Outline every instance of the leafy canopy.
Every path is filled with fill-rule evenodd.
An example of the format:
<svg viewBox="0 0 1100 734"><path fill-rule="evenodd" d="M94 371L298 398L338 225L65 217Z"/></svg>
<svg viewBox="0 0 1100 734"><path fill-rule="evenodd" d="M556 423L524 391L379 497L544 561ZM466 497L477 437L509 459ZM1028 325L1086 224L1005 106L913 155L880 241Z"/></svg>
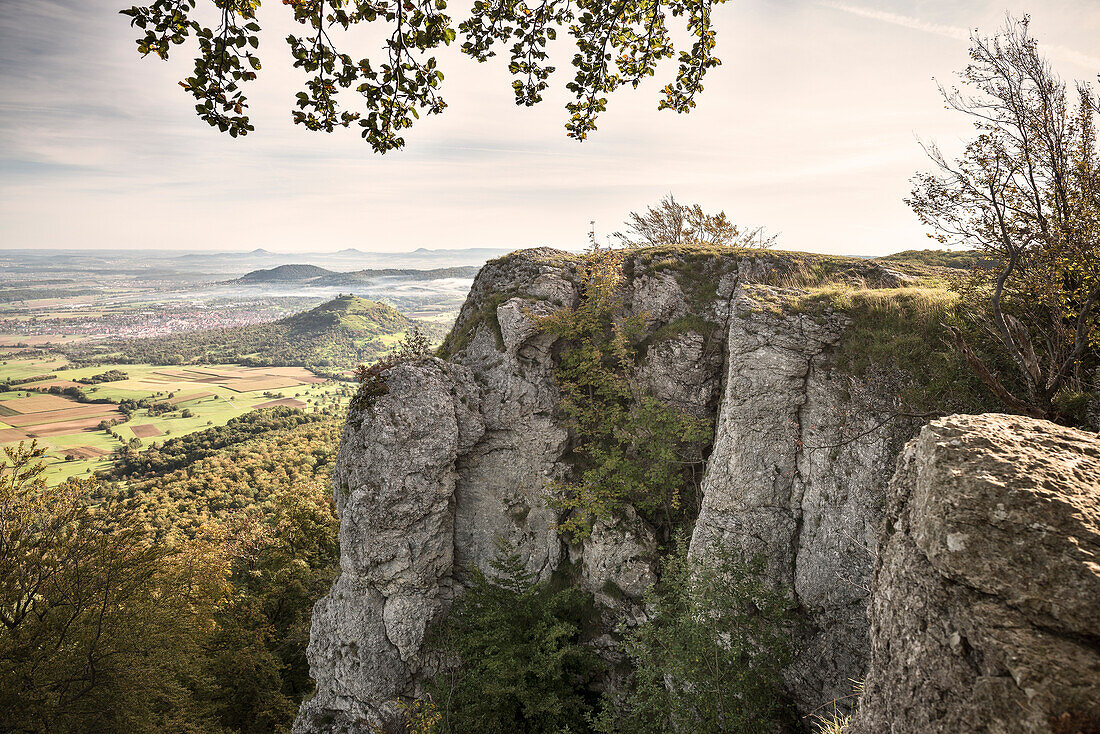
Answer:
<svg viewBox="0 0 1100 734"><path fill-rule="evenodd" d="M573 78L565 85L569 93L567 135L582 141L595 129L598 115L606 109L608 95L624 85L635 87L654 73L659 62L675 57L678 69L672 81L663 88L659 108L686 113L694 107L706 72L721 63L712 53L716 43L711 12L726 0L540 0L476 0L468 17L455 28L445 0L282 0L304 31L287 37L293 65L310 75L303 90L296 94L293 121L311 130L330 132L339 127L359 126L363 138L380 154L405 145L403 134L421 114L440 114L447 105L440 93L444 76L433 53L463 34L462 51L482 63L505 48L517 105L531 106L541 101L555 67L550 64L549 46L563 30L574 39ZM138 53L168 59L171 48L194 39L198 52L192 74L179 84L198 101L195 108L199 118L236 138L253 130L242 85L255 80L262 67L258 52L261 30L257 15L261 0L158 0L120 11L144 34L137 40ZM380 54L357 59L338 46L348 31L363 24L390 29ZM668 25L669 18L681 18L692 45L677 52ZM338 98L347 89L362 97L360 110L344 108Z"/></svg>
<svg viewBox="0 0 1100 734"><path fill-rule="evenodd" d="M936 170L917 175L908 203L941 243L974 246L997 265L992 269L976 269L970 292L978 319L988 333L987 341L1012 364L1012 375L1001 375L990 361L979 356L980 346L955 329L956 344L983 382L1008 408L1037 417L1058 420L1071 420L1071 407L1087 389L1087 372L1096 366L1100 335L1100 169L1095 130L1100 102L1086 83L1070 91L1041 55L1024 19L1008 22L1001 33L991 38L972 36L971 62L960 75L965 91L940 89L949 107L973 119L976 133L958 160L950 160L933 145L927 149Z"/></svg>
<svg viewBox="0 0 1100 734"><path fill-rule="evenodd" d="M221 557L194 542L171 547L155 543L128 510L115 501L92 502L92 482L72 481L51 489L44 484L41 446L7 447L0 463L0 730L28 732L193 732L189 722L205 719L211 711L199 693L206 685L201 652L215 608L228 591Z"/></svg>

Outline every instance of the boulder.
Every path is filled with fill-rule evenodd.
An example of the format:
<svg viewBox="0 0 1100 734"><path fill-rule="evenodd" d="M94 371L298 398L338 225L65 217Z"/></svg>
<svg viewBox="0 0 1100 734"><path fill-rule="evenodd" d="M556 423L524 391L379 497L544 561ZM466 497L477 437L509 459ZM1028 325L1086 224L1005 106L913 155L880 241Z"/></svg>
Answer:
<svg viewBox="0 0 1100 734"><path fill-rule="evenodd" d="M955 734L959 732L1070 734L1100 732L1100 436L1016 415L953 416L932 422L905 448L894 477L872 585L870 669L851 734Z"/></svg>

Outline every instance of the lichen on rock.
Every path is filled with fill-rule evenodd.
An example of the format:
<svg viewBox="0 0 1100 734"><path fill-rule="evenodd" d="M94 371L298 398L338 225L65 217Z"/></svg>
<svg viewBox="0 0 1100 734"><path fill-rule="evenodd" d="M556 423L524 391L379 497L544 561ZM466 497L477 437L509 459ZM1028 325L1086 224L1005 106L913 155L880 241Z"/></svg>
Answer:
<svg viewBox="0 0 1100 734"><path fill-rule="evenodd" d="M851 734L926 734L972 732L1043 734L1098 731L1100 726L1100 436L1017 415L957 415L931 422L906 448L890 488L890 499L874 575L871 608L872 653L867 681Z"/></svg>

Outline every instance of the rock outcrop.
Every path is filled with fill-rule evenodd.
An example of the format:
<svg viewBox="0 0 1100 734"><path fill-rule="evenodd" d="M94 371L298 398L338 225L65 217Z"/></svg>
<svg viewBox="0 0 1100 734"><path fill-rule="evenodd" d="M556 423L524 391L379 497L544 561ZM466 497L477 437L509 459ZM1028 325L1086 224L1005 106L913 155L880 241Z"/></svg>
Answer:
<svg viewBox="0 0 1100 734"><path fill-rule="evenodd" d="M954 416L932 422L906 447L890 489L890 500L872 586L872 660L852 734L928 734L965 732L1058 734L1100 731L1100 437L1037 420L1007 415Z"/></svg>
<svg viewBox="0 0 1100 734"><path fill-rule="evenodd" d="M795 637L796 659L787 672L788 687L801 711L812 711L826 701L846 698L853 680L863 676L869 651L866 608L878 528L895 457L916 428L911 421L898 418L891 382L881 373L874 379L855 380L831 367L831 353L851 321L842 314L806 314L783 307L782 291L747 287L736 297L728 337L727 376L714 445L703 486L704 501L692 538L692 551L718 541L747 555L766 558L769 578L796 600L806 622Z"/></svg>
<svg viewBox="0 0 1100 734"><path fill-rule="evenodd" d="M315 609L308 655L318 693L303 705L294 732L367 733L392 721L397 699L416 695L433 662L421 649L425 632L461 590L465 571L471 564L486 568L503 536L541 578L564 572L604 604L608 622L642 619L641 595L656 576L656 531L632 513L597 525L585 542L568 545L558 533L558 513L547 504L547 487L566 476L570 434L560 419L554 375L555 339L537 329L529 316L576 305L580 295L575 257L545 249L520 252L485 265L444 347L448 357L394 367L386 377L388 393L349 417L333 478L341 521L341 576ZM790 692L804 712L846 692L848 678L863 675L868 653L866 596L887 482L896 453L917 428L895 418L899 376L852 377L831 366L850 320L836 312L800 313L788 303L794 293L772 287L800 268L790 257L777 254L685 253L636 253L624 263L623 314L643 320L647 336L635 379L651 394L699 417L718 417L693 546L721 541L748 555L765 553L775 583L799 603L807 623L799 635L800 656L787 673ZM875 265L850 260L840 267L843 279L887 285L896 279Z"/></svg>

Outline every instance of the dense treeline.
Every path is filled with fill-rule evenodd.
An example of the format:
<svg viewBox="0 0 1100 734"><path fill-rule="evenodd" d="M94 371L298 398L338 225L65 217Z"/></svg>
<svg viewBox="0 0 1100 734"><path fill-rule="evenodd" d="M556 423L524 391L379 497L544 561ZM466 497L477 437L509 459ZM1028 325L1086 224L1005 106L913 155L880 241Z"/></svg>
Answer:
<svg viewBox="0 0 1100 734"><path fill-rule="evenodd" d="M337 525L328 482L340 423L335 418L285 414L255 421L262 431L238 430L229 445L221 428L193 435L189 450L213 452L186 466L118 486L77 480L49 489L42 480L41 448L11 449L0 476L0 731L213 734L287 732L299 702L312 691L305 656L311 607L329 586L338 563ZM170 454L166 465L186 454Z"/></svg>
<svg viewBox="0 0 1100 734"><path fill-rule="evenodd" d="M115 369L111 369L102 373L82 378L77 378L73 381L84 384L93 385L110 382L122 381L128 379L128 374L123 371Z"/></svg>
<svg viewBox="0 0 1100 734"><path fill-rule="evenodd" d="M121 363L198 364L235 363L258 367L277 366L305 366L320 372L348 369L382 354L387 348L381 337L403 333L416 323L387 305L345 295L305 313L294 315L272 323L182 333L150 338L115 340L67 346L63 350L71 360L78 363L94 363L108 360ZM439 328L431 325L421 325L434 333Z"/></svg>
<svg viewBox="0 0 1100 734"><path fill-rule="evenodd" d="M210 618L226 593L221 559L195 544L154 544L123 504L109 498L92 502L93 483L78 481L47 489L42 477L41 447L9 449L0 477L0 700L0 730L26 732L188 732L189 721L200 720L206 711L198 693L208 685L200 654Z"/></svg>
<svg viewBox="0 0 1100 734"><path fill-rule="evenodd" d="M0 383L0 390L7 391L14 389L14 386L58 378L56 373L52 373L21 378L8 378Z"/></svg>
<svg viewBox="0 0 1100 734"><path fill-rule="evenodd" d="M340 420L331 416L299 414L270 419L271 429L264 428L264 422L239 424L226 432L223 426L165 442L168 452L160 453L163 446L147 449L153 461L134 465L147 470L159 466L152 473L130 474L126 485L117 489L118 494L135 507L142 521L160 534L178 532L195 536L208 522L222 522L237 512L266 508L275 490L313 487L326 482L338 445ZM226 442L222 449L211 449L221 442ZM194 458L186 460L189 451Z"/></svg>
<svg viewBox="0 0 1100 734"><path fill-rule="evenodd" d="M64 387L57 385L53 385L47 388L27 388L28 390L33 389L38 392L66 397L74 400L79 403L92 404L108 404L116 402L108 397L91 398L81 387L71 386Z"/></svg>
<svg viewBox="0 0 1100 734"><path fill-rule="evenodd" d="M317 414L308 414L299 409L281 406L250 412L232 419L225 425L170 439L143 452L137 452L124 449L110 474L114 478L139 478L168 473L187 466L212 455L222 449L274 431L292 428L307 424L332 422L328 416Z"/></svg>
<svg viewBox="0 0 1100 734"><path fill-rule="evenodd" d="M70 289L54 288L21 288L19 289L6 289L0 290L0 302L7 303L21 301L73 297L100 293L100 291L90 288L74 288Z"/></svg>

